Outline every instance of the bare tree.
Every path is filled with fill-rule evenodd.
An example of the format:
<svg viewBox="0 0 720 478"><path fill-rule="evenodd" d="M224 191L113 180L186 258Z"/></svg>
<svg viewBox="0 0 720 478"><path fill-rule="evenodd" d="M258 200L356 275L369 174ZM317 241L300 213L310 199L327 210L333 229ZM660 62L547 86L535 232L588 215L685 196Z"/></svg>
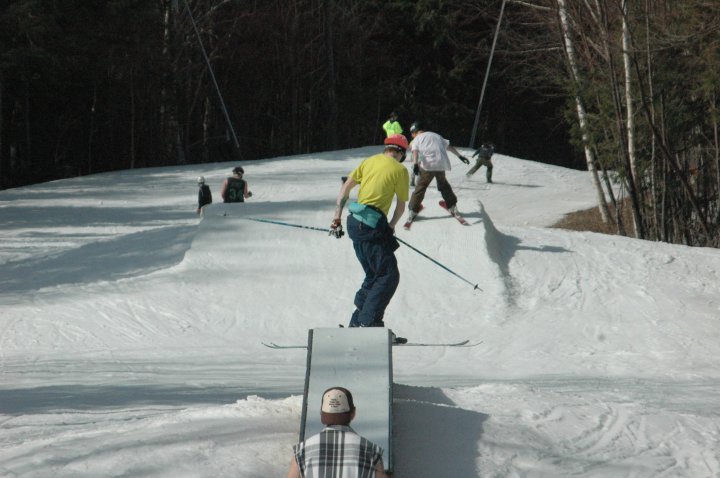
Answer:
<svg viewBox="0 0 720 478"><path fill-rule="evenodd" d="M609 211L597 170L596 163L588 132L588 128L587 115L582 97L580 95L580 84L582 80L577 63L574 44L572 37L570 25L570 20L566 6L565 0L557 0L557 11L562 37L565 54L572 81L575 86L575 92L574 100L576 107L578 122L580 127L587 165L597 197L599 211L601 215L603 222L609 222Z"/></svg>

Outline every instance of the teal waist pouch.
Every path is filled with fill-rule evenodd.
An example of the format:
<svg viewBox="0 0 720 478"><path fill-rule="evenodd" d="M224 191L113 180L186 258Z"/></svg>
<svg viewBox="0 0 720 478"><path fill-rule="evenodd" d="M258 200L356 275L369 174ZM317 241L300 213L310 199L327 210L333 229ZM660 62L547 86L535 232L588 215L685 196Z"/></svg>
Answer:
<svg viewBox="0 0 720 478"><path fill-rule="evenodd" d="M350 202L348 209L355 219L372 228L376 227L378 222L384 215L376 209L360 203L354 202Z"/></svg>

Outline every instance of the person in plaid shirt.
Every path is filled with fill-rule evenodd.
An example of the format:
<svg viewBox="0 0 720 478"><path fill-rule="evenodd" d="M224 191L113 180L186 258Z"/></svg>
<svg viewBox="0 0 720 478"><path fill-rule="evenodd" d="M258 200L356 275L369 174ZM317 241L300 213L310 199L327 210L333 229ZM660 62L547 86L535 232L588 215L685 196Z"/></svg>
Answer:
<svg viewBox="0 0 720 478"><path fill-rule="evenodd" d="M294 446L288 478L314 478L333 477L354 478L387 478L382 459L383 449L356 433L349 425L354 418L356 412L351 392L343 387L333 387L323 393L321 412L321 421L326 427L319 433Z"/></svg>

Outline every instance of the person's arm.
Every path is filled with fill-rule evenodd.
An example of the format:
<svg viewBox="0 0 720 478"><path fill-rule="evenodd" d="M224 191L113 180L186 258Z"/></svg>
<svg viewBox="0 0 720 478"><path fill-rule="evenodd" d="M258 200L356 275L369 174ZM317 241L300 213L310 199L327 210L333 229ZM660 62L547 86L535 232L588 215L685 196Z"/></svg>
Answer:
<svg viewBox="0 0 720 478"><path fill-rule="evenodd" d="M384 470L384 466L382 460L380 460L380 462L376 465L375 472L375 478L389 478L387 474L386 474Z"/></svg>
<svg viewBox="0 0 720 478"><path fill-rule="evenodd" d="M449 145L448 144L447 150L452 152L454 154L460 158L464 157L463 156L462 154L458 152L456 148L453 147L455 146Z"/></svg>
<svg viewBox="0 0 720 478"><path fill-rule="evenodd" d="M401 218L404 213L406 209L406 201L400 201L398 200L395 207L392 218L389 223L389 225L393 230L395 227Z"/></svg>
<svg viewBox="0 0 720 478"><path fill-rule="evenodd" d="M336 206L335 211L334 218L333 222L341 220L342 211L349 197L351 190L358 184L352 177L348 177L346 181L343 184L336 200Z"/></svg>
<svg viewBox="0 0 720 478"><path fill-rule="evenodd" d="M468 164L469 164L469 160L455 149L453 145L448 145L446 149L450 151L454 154L459 158L460 158L463 163Z"/></svg>
<svg viewBox="0 0 720 478"><path fill-rule="evenodd" d="M228 181L227 178L226 178L223 183L221 188L220 195L223 200L224 202L226 198L226 193L228 185Z"/></svg>
<svg viewBox="0 0 720 478"><path fill-rule="evenodd" d="M252 194L249 190L248 182L246 181L245 180L244 189L244 193L243 191L244 198L248 198L252 196Z"/></svg>
<svg viewBox="0 0 720 478"><path fill-rule="evenodd" d="M290 468L288 472L287 478L301 478L300 470L294 457L291 460ZM384 473L383 476L385 476Z"/></svg>

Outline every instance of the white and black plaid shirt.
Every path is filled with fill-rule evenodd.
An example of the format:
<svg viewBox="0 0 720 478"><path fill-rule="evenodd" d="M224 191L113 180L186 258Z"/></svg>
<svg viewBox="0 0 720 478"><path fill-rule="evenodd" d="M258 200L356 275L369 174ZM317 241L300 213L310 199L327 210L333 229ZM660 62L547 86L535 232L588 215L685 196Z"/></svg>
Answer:
<svg viewBox="0 0 720 478"><path fill-rule="evenodd" d="M329 478L333 477L352 478L374 478L377 464L382 460L383 448L358 435L350 426L332 425L327 427L321 432L294 446L293 450L302 478Z"/></svg>

